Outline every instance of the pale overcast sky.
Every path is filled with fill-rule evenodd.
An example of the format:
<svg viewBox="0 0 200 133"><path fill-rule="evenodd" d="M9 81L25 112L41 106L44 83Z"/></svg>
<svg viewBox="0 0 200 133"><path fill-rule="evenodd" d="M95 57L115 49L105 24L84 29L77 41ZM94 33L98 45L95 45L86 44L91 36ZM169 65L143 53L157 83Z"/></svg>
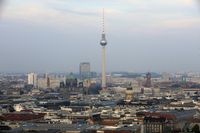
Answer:
<svg viewBox="0 0 200 133"><path fill-rule="evenodd" d="M107 71L124 71L139 72L154 71L158 72L195 71L200 71L200 9L198 5L198 0L108 0L5 0L0 7L0 72L28 72L32 71L39 72L74 72L78 71L80 62L90 62L93 71L101 72L101 47L99 43L101 35L101 24L102 8L105 8L105 21L107 38L108 42L107 49Z"/></svg>

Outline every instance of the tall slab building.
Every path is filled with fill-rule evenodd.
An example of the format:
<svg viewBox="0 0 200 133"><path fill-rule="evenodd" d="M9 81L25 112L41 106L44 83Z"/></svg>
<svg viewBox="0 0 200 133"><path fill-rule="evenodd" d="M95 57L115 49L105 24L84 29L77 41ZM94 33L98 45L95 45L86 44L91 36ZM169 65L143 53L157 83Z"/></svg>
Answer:
<svg viewBox="0 0 200 133"><path fill-rule="evenodd" d="M37 87L37 74L33 73L29 73L28 76L28 84L30 85L34 85L32 86Z"/></svg>
<svg viewBox="0 0 200 133"><path fill-rule="evenodd" d="M90 73L90 63L88 62L82 62L81 64L80 62L79 71L80 78L81 80L88 79L90 78L91 71Z"/></svg>

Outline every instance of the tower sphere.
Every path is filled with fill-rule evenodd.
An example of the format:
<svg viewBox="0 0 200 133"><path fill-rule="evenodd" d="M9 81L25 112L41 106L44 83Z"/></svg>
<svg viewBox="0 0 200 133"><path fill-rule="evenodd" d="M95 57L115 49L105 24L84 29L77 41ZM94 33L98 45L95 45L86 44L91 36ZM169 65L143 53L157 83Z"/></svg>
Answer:
<svg viewBox="0 0 200 133"><path fill-rule="evenodd" d="M103 39L100 41L101 46L106 46L107 45L107 41Z"/></svg>

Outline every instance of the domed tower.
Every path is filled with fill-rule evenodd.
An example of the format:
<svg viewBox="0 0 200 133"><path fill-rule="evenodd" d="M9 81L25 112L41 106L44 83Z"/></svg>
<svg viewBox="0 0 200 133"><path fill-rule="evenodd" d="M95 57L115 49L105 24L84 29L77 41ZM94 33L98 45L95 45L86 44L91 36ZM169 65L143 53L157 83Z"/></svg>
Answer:
<svg viewBox="0 0 200 133"><path fill-rule="evenodd" d="M125 94L126 93L125 101L127 102L131 102L133 100L134 96L134 92L132 86L131 82L127 87Z"/></svg>
<svg viewBox="0 0 200 133"><path fill-rule="evenodd" d="M102 34L100 44L102 47L102 83L101 87L102 85L102 89L106 89L106 51L105 47L107 44L106 35L105 35L104 20L104 10L103 8L103 13L102 28Z"/></svg>

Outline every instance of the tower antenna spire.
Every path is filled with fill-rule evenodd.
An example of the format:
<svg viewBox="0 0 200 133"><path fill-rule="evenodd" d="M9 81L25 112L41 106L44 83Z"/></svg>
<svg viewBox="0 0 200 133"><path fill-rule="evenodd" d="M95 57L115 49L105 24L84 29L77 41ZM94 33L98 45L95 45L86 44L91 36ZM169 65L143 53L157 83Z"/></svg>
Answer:
<svg viewBox="0 0 200 133"><path fill-rule="evenodd" d="M103 14L102 18L103 16L102 21L102 32L105 33L105 20L104 22L105 18L104 13L104 7L103 9Z"/></svg>

